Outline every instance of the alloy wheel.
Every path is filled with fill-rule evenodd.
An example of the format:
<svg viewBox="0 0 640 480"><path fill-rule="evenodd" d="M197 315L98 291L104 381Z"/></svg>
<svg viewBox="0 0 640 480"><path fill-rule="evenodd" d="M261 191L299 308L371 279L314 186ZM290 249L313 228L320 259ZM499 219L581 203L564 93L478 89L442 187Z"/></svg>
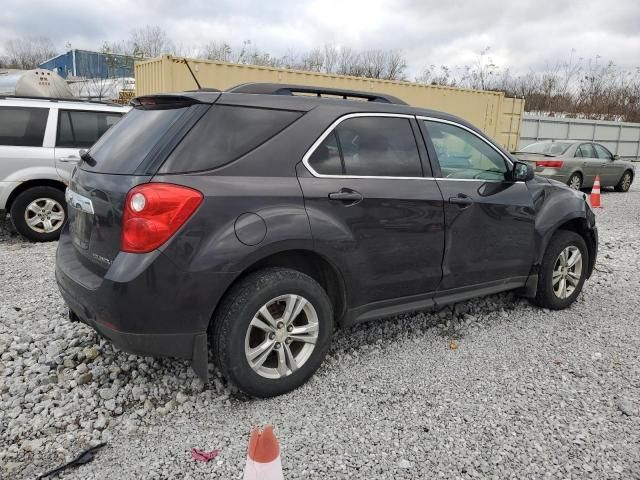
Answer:
<svg viewBox="0 0 640 480"><path fill-rule="evenodd" d="M65 212L63 206L56 200L49 198L37 198L28 204L24 212L24 218L27 225L34 231L40 233L50 233L56 231L63 225L65 218Z"/></svg>
<svg viewBox="0 0 640 480"><path fill-rule="evenodd" d="M573 189L578 190L580 190L582 183L581 177L577 175L573 175L570 179L568 186Z"/></svg>
<svg viewBox="0 0 640 480"><path fill-rule="evenodd" d="M299 295L289 294L274 298L261 307L251 320L245 338L245 356L250 366L256 373L265 378L276 379L282 378L292 374L308 361L315 348L319 332L319 322L317 313L311 302Z"/></svg>
<svg viewBox="0 0 640 480"><path fill-rule="evenodd" d="M631 183L631 174L627 172L623 176L622 180L621 185L623 191L628 191L630 187Z"/></svg>
<svg viewBox="0 0 640 480"><path fill-rule="evenodd" d="M561 251L554 265L552 280L554 294L561 299L565 299L571 296L577 287L581 279L582 271L582 255L579 249L573 245L569 245Z"/></svg>

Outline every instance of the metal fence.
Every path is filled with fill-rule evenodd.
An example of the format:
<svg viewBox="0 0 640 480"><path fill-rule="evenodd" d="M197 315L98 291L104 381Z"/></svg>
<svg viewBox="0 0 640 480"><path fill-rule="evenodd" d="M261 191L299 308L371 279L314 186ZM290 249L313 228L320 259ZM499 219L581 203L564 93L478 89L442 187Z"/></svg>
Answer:
<svg viewBox="0 0 640 480"><path fill-rule="evenodd" d="M523 148L527 145L542 140L563 140L567 139L593 141L601 144L614 153L627 160L640 161L640 123L630 123L607 121L525 115L522 120L519 148Z"/></svg>

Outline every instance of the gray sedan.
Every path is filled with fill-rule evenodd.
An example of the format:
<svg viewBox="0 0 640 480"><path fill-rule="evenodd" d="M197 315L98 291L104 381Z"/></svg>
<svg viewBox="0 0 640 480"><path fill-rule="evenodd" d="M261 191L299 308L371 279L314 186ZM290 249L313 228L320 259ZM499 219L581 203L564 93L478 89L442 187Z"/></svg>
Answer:
<svg viewBox="0 0 640 480"><path fill-rule="evenodd" d="M565 183L572 188L577 189L592 187L596 176L600 176L601 186L611 186L621 192L627 192L632 184L635 174L635 168L633 163L619 159L618 155L613 155L608 149L597 143L571 140L538 142L528 145L521 150L513 153L518 159L533 166L536 174L548 177Z"/></svg>

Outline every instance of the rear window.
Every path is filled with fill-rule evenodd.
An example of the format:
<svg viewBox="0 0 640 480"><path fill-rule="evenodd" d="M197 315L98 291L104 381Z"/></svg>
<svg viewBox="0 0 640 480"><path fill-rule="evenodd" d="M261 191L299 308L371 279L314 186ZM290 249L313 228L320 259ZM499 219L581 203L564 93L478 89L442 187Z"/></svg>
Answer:
<svg viewBox="0 0 640 480"><path fill-rule="evenodd" d="M57 137L56 142L56 147L85 148L89 148L111 127L117 123L121 118L122 114L114 112L106 112L66 110L61 110L59 113Z"/></svg>
<svg viewBox="0 0 640 480"><path fill-rule="evenodd" d="M19 146L42 147L49 110L48 108L1 107L0 108L0 145L9 146Z"/></svg>
<svg viewBox="0 0 640 480"><path fill-rule="evenodd" d="M179 173L212 170L230 162L246 154L271 138L288 126L301 116L301 112L234 106L214 105L199 121L170 155L160 170L161 173Z"/></svg>
<svg viewBox="0 0 640 480"><path fill-rule="evenodd" d="M93 160L91 163L85 162L81 165L83 169L103 173L133 173L170 128L186 111L188 107L183 108L161 109L155 109L151 110L134 108L110 129L94 144L89 153Z"/></svg>
<svg viewBox="0 0 640 480"><path fill-rule="evenodd" d="M572 144L568 142L539 142L528 145L521 150L522 152L538 154L542 154L561 155L565 153Z"/></svg>

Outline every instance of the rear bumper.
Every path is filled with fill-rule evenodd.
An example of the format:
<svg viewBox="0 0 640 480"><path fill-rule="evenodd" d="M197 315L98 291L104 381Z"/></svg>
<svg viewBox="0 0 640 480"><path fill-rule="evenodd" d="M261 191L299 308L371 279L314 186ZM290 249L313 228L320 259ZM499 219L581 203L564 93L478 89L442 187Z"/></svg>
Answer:
<svg viewBox="0 0 640 480"><path fill-rule="evenodd" d="M216 305L234 278L234 274L216 274L182 271L167 257L158 251L143 255L119 253L104 276L98 275L77 252L67 232L63 230L58 247L56 262L56 278L59 289L74 318L90 326L120 349L130 353L146 356L166 356L192 360L193 368L201 376L206 376L207 364L207 328Z"/></svg>
<svg viewBox="0 0 640 480"><path fill-rule="evenodd" d="M206 335L191 333L182 334L136 333L120 331L105 324L93 317L87 317L77 313L85 310L84 306L75 301L70 294L60 287L61 295L69 307L71 320L81 322L91 327L102 336L112 342L115 346L124 351L132 354L144 356L162 356L186 359L191 359L200 335L204 335L206 340Z"/></svg>

